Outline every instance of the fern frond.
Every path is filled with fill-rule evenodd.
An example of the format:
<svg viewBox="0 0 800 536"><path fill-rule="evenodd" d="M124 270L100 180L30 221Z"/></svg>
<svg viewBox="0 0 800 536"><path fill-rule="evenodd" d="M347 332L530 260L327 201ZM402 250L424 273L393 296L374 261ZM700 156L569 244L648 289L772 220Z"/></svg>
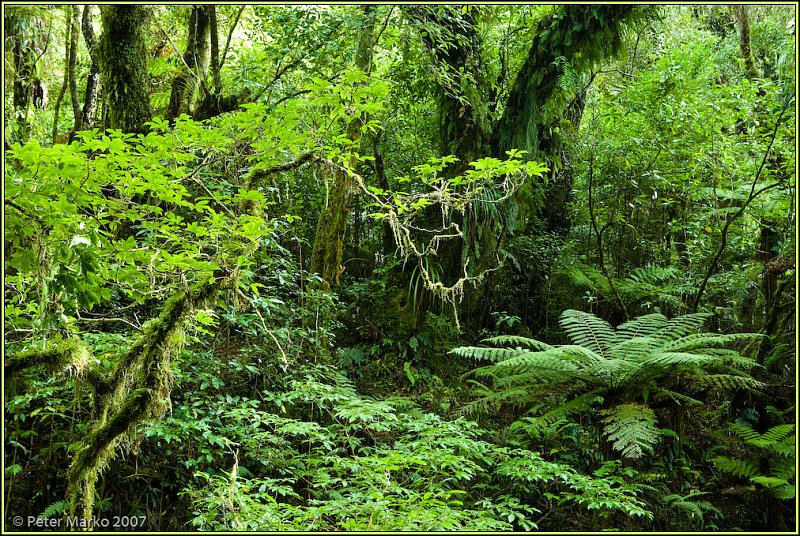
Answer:
<svg viewBox="0 0 800 536"><path fill-rule="evenodd" d="M794 439L792 435L795 429L795 424L783 424L781 425L777 425L772 427L760 436L760 438L752 443L757 446L765 447L769 447L777 443L790 436Z"/></svg>
<svg viewBox="0 0 800 536"><path fill-rule="evenodd" d="M450 350L448 353L462 357L480 360L486 360L494 362L499 362L517 356L521 351L517 349L505 348L493 348L468 346L466 347L460 347Z"/></svg>
<svg viewBox="0 0 800 536"><path fill-rule="evenodd" d="M573 372L577 370L578 366L573 362L568 359L564 359L564 354L561 352L536 352L518 351L516 355L498 363L492 367L494 372L500 374L520 374L526 372L538 373L544 377L551 378L557 380L564 377L566 372Z"/></svg>
<svg viewBox="0 0 800 536"><path fill-rule="evenodd" d="M793 460L796 453L796 439L794 435L790 435L778 441L771 446L771 451L778 455L786 457L792 457Z"/></svg>
<svg viewBox="0 0 800 536"><path fill-rule="evenodd" d="M679 365L700 365L718 362L718 358L683 352L659 352L650 356L642 361L642 365L655 365L667 368Z"/></svg>
<svg viewBox="0 0 800 536"><path fill-rule="evenodd" d="M774 458L770 460L770 473L786 480L793 480L796 473L796 467L794 457L788 457L786 458Z"/></svg>
<svg viewBox="0 0 800 536"><path fill-rule="evenodd" d="M796 488L794 484L787 484L770 490L771 492L776 498L784 500L790 500L795 498L796 494Z"/></svg>
<svg viewBox="0 0 800 536"><path fill-rule="evenodd" d="M758 468L754 462L747 460L735 459L724 456L718 456L711 459L715 466L722 471L743 478L750 478L758 473Z"/></svg>
<svg viewBox="0 0 800 536"><path fill-rule="evenodd" d="M668 323L668 319L663 315L656 313L644 315L619 325L616 329L617 333L617 341L619 342L636 337L640 337L654 334Z"/></svg>
<svg viewBox="0 0 800 536"><path fill-rule="evenodd" d="M701 350L707 348L723 347L728 344L744 341L762 340L764 335L755 333L740 333L726 334L704 333L696 333L685 336L678 340L673 341L663 347L665 351L680 351Z"/></svg>
<svg viewBox="0 0 800 536"><path fill-rule="evenodd" d="M695 332L713 315L709 313L693 313L672 318L668 323L656 334L673 340L679 339Z"/></svg>
<svg viewBox="0 0 800 536"><path fill-rule="evenodd" d="M573 343L587 348L605 357L610 357L610 347L615 343L615 332L609 323L590 313L574 310L566 310L561 315L559 323Z"/></svg>
<svg viewBox="0 0 800 536"><path fill-rule="evenodd" d="M645 450L652 453L654 446L660 438L659 429L655 426L656 420L655 413L649 407L638 404L621 404L604 411L607 416L603 421L605 425L603 433L613 442L613 447L626 457L634 459L641 457Z"/></svg>
<svg viewBox="0 0 800 536"><path fill-rule="evenodd" d="M788 484L787 480L774 476L770 476L758 475L750 478L751 482L759 484L769 489L772 489L784 486Z"/></svg>
<svg viewBox="0 0 800 536"><path fill-rule="evenodd" d="M732 423L729 427L734 434L748 443L752 444L752 442L760 439L761 435L750 427L742 424L736 423Z"/></svg>
<svg viewBox="0 0 800 536"><path fill-rule="evenodd" d="M525 347L529 349L537 350L541 351L553 348L552 346L540 341L526 337L510 335L502 335L485 339L481 342L488 344L495 345L515 345L518 347Z"/></svg>
<svg viewBox="0 0 800 536"><path fill-rule="evenodd" d="M588 410L593 404L602 404L603 398L598 391L591 391L559 405L552 409L536 417L532 418L533 422L544 424L550 424L562 418L566 415L573 412L579 412Z"/></svg>
<svg viewBox="0 0 800 536"><path fill-rule="evenodd" d="M753 391L762 389L765 384L751 377L731 374L703 374L692 377L692 383L702 388L707 388L709 387L718 389L729 390L744 389Z"/></svg>
<svg viewBox="0 0 800 536"><path fill-rule="evenodd" d="M667 398L680 405L684 404L690 406L702 405L701 401L684 394L672 390L661 388L650 393L653 400L657 400Z"/></svg>
<svg viewBox="0 0 800 536"><path fill-rule="evenodd" d="M48 505L39 517L42 518L51 518L56 517L65 512L68 505L68 501L64 500L60 500Z"/></svg>

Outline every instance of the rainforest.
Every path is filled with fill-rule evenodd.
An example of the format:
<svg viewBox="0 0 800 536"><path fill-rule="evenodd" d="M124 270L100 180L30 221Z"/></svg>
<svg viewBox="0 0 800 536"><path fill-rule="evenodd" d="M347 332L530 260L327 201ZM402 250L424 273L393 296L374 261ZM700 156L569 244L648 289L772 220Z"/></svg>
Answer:
<svg viewBox="0 0 800 536"><path fill-rule="evenodd" d="M497 4L131 5L4 4L3 405L3 531L607 531L796 532L796 5Z"/></svg>

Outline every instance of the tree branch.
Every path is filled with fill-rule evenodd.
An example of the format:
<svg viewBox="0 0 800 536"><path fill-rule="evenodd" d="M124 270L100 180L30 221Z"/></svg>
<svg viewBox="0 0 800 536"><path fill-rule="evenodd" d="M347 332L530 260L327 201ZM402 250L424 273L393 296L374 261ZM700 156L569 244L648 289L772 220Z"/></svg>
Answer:
<svg viewBox="0 0 800 536"><path fill-rule="evenodd" d="M716 271L718 263L727 245L727 238L730 225L742 215L747 207L757 196L766 191L781 184L781 182L771 184L756 190L757 185L775 141L780 123L793 98L787 98L776 121L770 141L767 148L764 153L761 163L752 183L750 193L748 197L741 206L738 211L728 218L721 232L721 243L708 267L705 276L698 289L689 312L697 312L700 301L710 278Z"/></svg>

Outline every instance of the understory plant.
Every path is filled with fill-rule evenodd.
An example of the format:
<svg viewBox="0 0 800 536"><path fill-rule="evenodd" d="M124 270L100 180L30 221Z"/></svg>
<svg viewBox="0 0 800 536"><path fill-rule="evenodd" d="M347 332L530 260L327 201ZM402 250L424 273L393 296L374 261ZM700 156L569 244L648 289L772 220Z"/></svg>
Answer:
<svg viewBox="0 0 800 536"><path fill-rule="evenodd" d="M451 352L458 356L491 361L490 365L479 368L472 373L485 383L475 382L482 396L466 410L497 410L501 405L514 403L530 407L546 398L555 401L550 407L538 406L536 420L545 425L573 412L597 411L603 435L623 457L635 459L652 452L662 435L656 410L666 408L671 410L670 426L675 434L681 434L680 409L701 403L700 396L711 389L758 389L763 385L747 373L756 365L755 361L726 346L760 339L758 334L720 334L699 331L702 325L711 315L704 313L689 314L669 319L660 314L644 315L613 328L609 323L590 313L567 309L560 317L560 325L573 344L551 345L534 339L517 336L499 336L484 340L490 347L458 347Z"/></svg>

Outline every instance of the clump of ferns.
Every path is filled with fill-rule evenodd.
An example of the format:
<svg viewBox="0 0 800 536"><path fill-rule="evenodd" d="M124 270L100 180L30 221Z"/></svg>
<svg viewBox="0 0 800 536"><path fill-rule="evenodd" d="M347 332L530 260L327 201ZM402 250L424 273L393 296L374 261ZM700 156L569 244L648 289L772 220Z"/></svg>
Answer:
<svg viewBox="0 0 800 536"><path fill-rule="evenodd" d="M685 411L686 407L703 404L698 396L711 390L761 389L762 384L750 376L749 371L758 365L754 360L741 354L730 346L761 340L761 335L749 333L727 334L702 332L702 325L712 315L704 313L687 314L670 319L660 314L648 314L614 327L591 313L567 309L558 321L572 344L552 345L530 338L515 336L502 336L485 339L486 347L459 347L450 352L459 356L492 362L471 372L481 397L465 407L464 412L497 412L501 407L513 404L529 408L548 400L556 401L535 417L543 426L572 413L599 416L594 424L602 430L602 434L624 458L637 458L651 453L663 435L681 433L675 419L669 419L668 425L678 428L670 433L659 426L655 410L663 407Z"/></svg>

